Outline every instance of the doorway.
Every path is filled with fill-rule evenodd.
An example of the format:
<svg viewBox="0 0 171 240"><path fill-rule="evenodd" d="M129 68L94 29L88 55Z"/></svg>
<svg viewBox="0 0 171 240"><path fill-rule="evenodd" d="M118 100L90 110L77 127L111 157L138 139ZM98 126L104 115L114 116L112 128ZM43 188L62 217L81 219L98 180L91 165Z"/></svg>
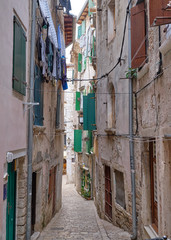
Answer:
<svg viewBox="0 0 171 240"><path fill-rule="evenodd" d="M15 159L13 162L9 163L8 164L8 177L7 194L7 205L6 222L6 240L15 240L15 227L16 219L15 221L16 215L16 174L17 176L16 170Z"/></svg>
<svg viewBox="0 0 171 240"><path fill-rule="evenodd" d="M111 181L111 176L110 167L105 165L105 214L111 221L112 219L112 196Z"/></svg>

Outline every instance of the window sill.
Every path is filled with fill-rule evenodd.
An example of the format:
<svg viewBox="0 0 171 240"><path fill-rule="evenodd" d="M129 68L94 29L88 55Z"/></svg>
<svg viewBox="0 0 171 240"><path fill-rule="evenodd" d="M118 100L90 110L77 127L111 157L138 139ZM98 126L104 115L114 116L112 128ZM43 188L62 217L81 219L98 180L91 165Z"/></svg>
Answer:
<svg viewBox="0 0 171 240"><path fill-rule="evenodd" d="M149 226L144 226L145 231L147 235L147 237L151 238L155 238L159 237L151 225L147 225Z"/></svg>
<svg viewBox="0 0 171 240"><path fill-rule="evenodd" d="M116 129L114 128L107 128L103 130L108 134L116 134Z"/></svg>
<svg viewBox="0 0 171 240"><path fill-rule="evenodd" d="M137 74L137 80L139 80L146 75L149 70L149 65L147 62Z"/></svg>
<svg viewBox="0 0 171 240"><path fill-rule="evenodd" d="M42 126L34 125L33 128L33 134L40 134L38 135L43 134L44 134L44 133L46 129L46 127Z"/></svg>
<svg viewBox="0 0 171 240"><path fill-rule="evenodd" d="M61 133L65 132L65 129L58 128L56 129L55 130L56 133Z"/></svg>
<svg viewBox="0 0 171 240"><path fill-rule="evenodd" d="M171 36L170 38L165 40L159 48L159 51L164 55L166 55L168 51L169 52L171 48Z"/></svg>

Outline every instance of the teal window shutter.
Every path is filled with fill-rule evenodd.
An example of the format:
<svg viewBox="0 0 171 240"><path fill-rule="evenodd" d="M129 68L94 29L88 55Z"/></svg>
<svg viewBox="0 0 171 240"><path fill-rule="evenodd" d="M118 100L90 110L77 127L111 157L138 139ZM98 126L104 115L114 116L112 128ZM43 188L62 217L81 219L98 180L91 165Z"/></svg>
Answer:
<svg viewBox="0 0 171 240"><path fill-rule="evenodd" d="M82 21L82 33L83 35L86 31L86 21L84 21L86 20Z"/></svg>
<svg viewBox="0 0 171 240"><path fill-rule="evenodd" d="M77 152L82 152L82 130L74 130L74 151Z"/></svg>
<svg viewBox="0 0 171 240"><path fill-rule="evenodd" d="M87 96L83 96L83 130L96 130L96 126L95 113L95 93L89 93Z"/></svg>
<svg viewBox="0 0 171 240"><path fill-rule="evenodd" d="M43 87L42 76L40 68L36 65L35 68L35 73L34 90L34 102L39 103L39 105L34 106L34 125L43 126L43 118L44 120L43 115Z"/></svg>
<svg viewBox="0 0 171 240"><path fill-rule="evenodd" d="M95 47L96 43L96 39L94 35L93 38L93 43L92 52L92 56L95 57L96 55L96 48Z"/></svg>
<svg viewBox="0 0 171 240"><path fill-rule="evenodd" d="M78 27L78 38L79 40L82 35L82 25L81 25L79 26Z"/></svg>
<svg viewBox="0 0 171 240"><path fill-rule="evenodd" d="M83 130L88 130L88 97L87 96L83 96Z"/></svg>
<svg viewBox="0 0 171 240"><path fill-rule="evenodd" d="M26 95L26 38L25 33L21 25L18 20L14 16L13 29L14 27L13 40L13 89L22 94L22 95Z"/></svg>
<svg viewBox="0 0 171 240"><path fill-rule="evenodd" d="M76 92L76 99L75 104L76 102L75 107L76 112L77 111L80 111L80 103L81 97L80 92Z"/></svg>
<svg viewBox="0 0 171 240"><path fill-rule="evenodd" d="M92 9L95 5L93 1L91 0L89 0L88 10L88 14L90 17L91 13L91 7Z"/></svg>
<svg viewBox="0 0 171 240"><path fill-rule="evenodd" d="M92 137L92 131L88 131L87 134L86 148L86 152L90 154L90 151L93 145L92 142L93 144Z"/></svg>
<svg viewBox="0 0 171 240"><path fill-rule="evenodd" d="M86 70L86 67L87 61L86 57L84 57L84 70Z"/></svg>
<svg viewBox="0 0 171 240"><path fill-rule="evenodd" d="M82 54L80 52L78 55L78 72L81 72L82 70Z"/></svg>

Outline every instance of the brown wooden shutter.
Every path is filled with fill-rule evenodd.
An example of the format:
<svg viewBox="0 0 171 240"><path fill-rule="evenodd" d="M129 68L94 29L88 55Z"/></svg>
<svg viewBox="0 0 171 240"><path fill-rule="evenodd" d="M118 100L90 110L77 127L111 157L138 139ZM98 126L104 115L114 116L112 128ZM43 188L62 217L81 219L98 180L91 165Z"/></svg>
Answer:
<svg viewBox="0 0 171 240"><path fill-rule="evenodd" d="M144 2L142 2L131 9L131 52L132 64L132 68L136 68L140 67L145 63L146 55L146 50L145 31L145 6Z"/></svg>
<svg viewBox="0 0 171 240"><path fill-rule="evenodd" d="M150 21L150 25L153 26L157 26L171 23L171 12L169 8L167 8L167 4L169 3L169 0L150 0L149 3L149 7Z"/></svg>

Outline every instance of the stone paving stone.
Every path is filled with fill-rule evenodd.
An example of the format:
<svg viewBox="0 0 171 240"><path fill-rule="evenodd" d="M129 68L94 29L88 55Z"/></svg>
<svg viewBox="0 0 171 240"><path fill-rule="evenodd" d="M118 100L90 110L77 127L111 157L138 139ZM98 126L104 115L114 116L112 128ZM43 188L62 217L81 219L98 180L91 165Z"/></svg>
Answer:
<svg viewBox="0 0 171 240"><path fill-rule="evenodd" d="M82 198L76 191L73 184L66 184L66 178L64 175L63 180L63 202L62 209L54 217L44 230L43 230L38 239L39 240L110 240L108 239L117 240L130 240L130 235L126 232L121 229L114 226L110 223L106 221L100 219L97 214L93 201L90 200L88 201Z"/></svg>

